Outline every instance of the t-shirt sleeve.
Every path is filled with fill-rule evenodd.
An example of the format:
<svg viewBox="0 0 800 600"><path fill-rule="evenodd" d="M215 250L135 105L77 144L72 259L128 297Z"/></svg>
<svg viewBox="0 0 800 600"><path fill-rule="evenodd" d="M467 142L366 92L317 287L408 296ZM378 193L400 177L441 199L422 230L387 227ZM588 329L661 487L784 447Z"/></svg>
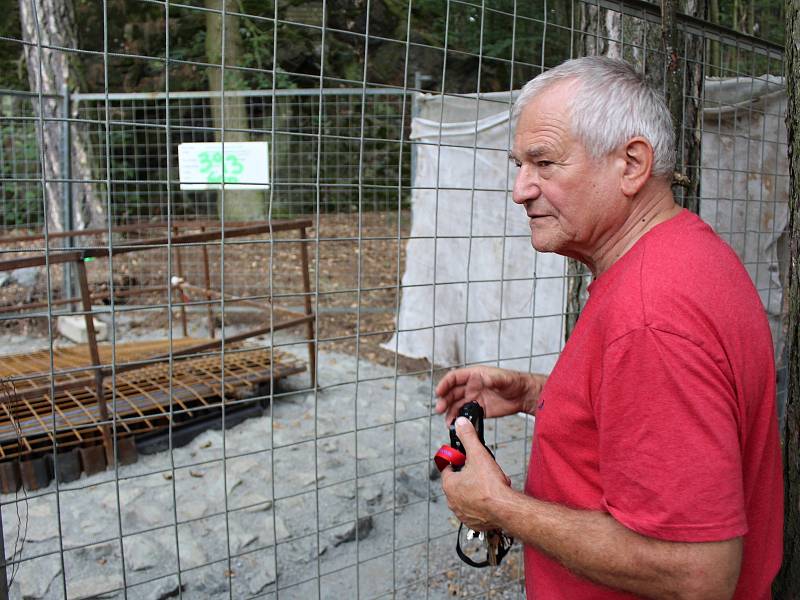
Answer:
<svg viewBox="0 0 800 600"><path fill-rule="evenodd" d="M604 355L600 389L593 406L599 429L599 461L604 507L623 525L646 536L672 541L692 542L725 540L743 535L746 531L737 405L734 391L718 364L699 346L679 335L645 327L629 333L610 344Z"/></svg>

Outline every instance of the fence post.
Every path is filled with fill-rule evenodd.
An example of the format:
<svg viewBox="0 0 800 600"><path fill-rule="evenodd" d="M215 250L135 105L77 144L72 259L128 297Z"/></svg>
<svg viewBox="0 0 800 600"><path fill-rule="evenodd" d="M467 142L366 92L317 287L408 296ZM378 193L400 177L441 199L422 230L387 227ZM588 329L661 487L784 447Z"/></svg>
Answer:
<svg viewBox="0 0 800 600"><path fill-rule="evenodd" d="M72 231L74 227L74 216L72 208L71 131L69 119L70 115L70 92L66 82L62 89L62 113L63 117L62 128L62 161L64 178L62 200L62 212L65 231ZM63 265L63 290L66 298L73 298L73 263L68 262ZM64 246L71 249L74 245L74 238L67 235L64 239ZM70 310L74 310L74 306L70 303Z"/></svg>
<svg viewBox="0 0 800 600"><path fill-rule="evenodd" d="M5 550L2 517L2 509L0 506L0 600L9 600L8 590Z"/></svg>

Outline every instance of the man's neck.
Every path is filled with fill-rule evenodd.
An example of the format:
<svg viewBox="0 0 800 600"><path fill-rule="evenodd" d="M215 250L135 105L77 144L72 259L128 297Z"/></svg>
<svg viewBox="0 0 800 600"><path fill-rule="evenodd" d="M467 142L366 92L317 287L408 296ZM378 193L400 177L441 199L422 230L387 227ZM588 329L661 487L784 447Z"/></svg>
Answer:
<svg viewBox="0 0 800 600"><path fill-rule="evenodd" d="M643 236L653 228L677 215L682 209L674 200L671 189L668 184L654 181L652 185L645 186L636 197L630 200L633 204L631 211L624 223L596 254L589 266L595 278L599 276L607 270L629 250Z"/></svg>

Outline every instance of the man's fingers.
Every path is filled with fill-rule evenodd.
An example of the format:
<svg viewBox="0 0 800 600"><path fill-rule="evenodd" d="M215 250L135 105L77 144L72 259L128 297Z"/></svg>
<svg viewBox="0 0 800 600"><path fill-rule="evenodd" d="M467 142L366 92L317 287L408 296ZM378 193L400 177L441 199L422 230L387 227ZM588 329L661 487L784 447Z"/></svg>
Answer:
<svg viewBox="0 0 800 600"><path fill-rule="evenodd" d="M457 402L456 394L452 391L444 396L438 398L434 408L437 413L445 413L449 411L455 402Z"/></svg>
<svg viewBox="0 0 800 600"><path fill-rule="evenodd" d="M474 452L486 451L481 443L471 422L465 417L458 417L456 420L456 434L463 445L465 449L467 456L469 456Z"/></svg>
<svg viewBox="0 0 800 600"><path fill-rule="evenodd" d="M448 464L441 472L441 486L443 491L447 494L447 488L449 481L450 477L454 476L455 472L452 468L452 466Z"/></svg>
<svg viewBox="0 0 800 600"><path fill-rule="evenodd" d="M435 394L439 397L444 397L453 385L452 372L444 376L442 380L438 383L435 389Z"/></svg>
<svg viewBox="0 0 800 600"><path fill-rule="evenodd" d="M460 380L461 378L461 370L457 369L449 372L443 377L437 385L435 391L438 396L443 396L447 394L450 389L462 383Z"/></svg>
<svg viewBox="0 0 800 600"><path fill-rule="evenodd" d="M438 413L447 413L447 423L449 424L460 406L465 397L465 388L462 384L453 388L447 393L439 397L435 406L435 411Z"/></svg>

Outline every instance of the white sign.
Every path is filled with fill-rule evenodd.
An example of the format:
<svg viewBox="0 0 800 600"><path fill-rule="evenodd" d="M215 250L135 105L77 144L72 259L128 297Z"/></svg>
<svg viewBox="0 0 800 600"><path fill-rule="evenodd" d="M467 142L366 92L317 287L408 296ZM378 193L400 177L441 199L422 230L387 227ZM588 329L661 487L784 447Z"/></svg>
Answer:
<svg viewBox="0 0 800 600"><path fill-rule="evenodd" d="M224 177L225 190L240 189L264 189L269 187L268 142L225 142L223 151L223 143L187 143L179 144L178 150L180 190L203 190L220 189Z"/></svg>

